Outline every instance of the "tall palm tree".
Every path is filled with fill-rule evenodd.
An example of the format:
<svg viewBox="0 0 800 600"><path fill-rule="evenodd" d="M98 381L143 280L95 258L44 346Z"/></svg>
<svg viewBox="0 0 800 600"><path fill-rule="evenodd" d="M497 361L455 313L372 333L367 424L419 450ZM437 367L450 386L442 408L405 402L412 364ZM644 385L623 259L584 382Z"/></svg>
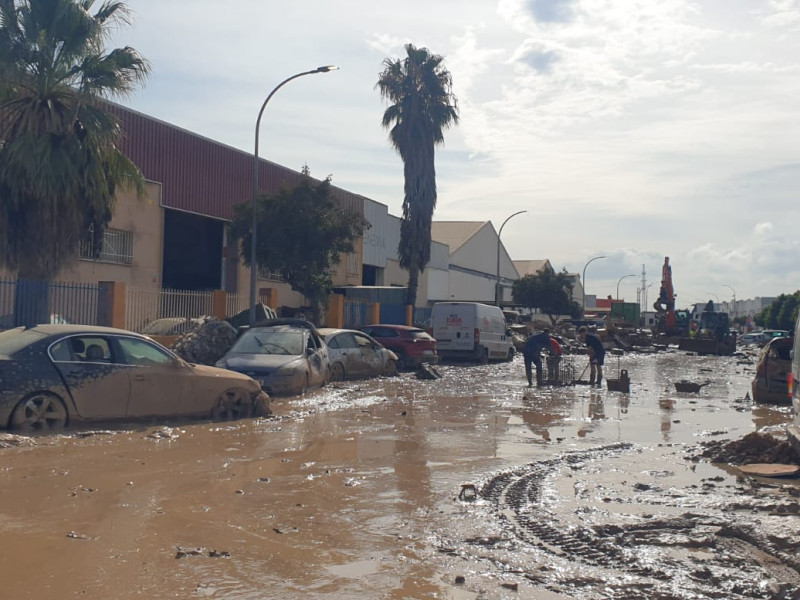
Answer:
<svg viewBox="0 0 800 600"><path fill-rule="evenodd" d="M434 146L444 143L443 129L458 123L457 99L452 92L452 77L444 65L444 57L433 54L426 48L417 48L410 43L405 45L407 56L403 59L385 59L377 85L383 98L391 103L383 114L382 125L390 131L390 142L400 155L404 165L404 194L399 251L401 267L409 272L407 303L416 305L419 272L424 270L430 259L431 224L437 198L434 157Z"/></svg>
<svg viewBox="0 0 800 600"><path fill-rule="evenodd" d="M51 280L61 268L74 259L91 225L98 238L112 216L116 191L132 188L141 198L144 194L144 179L138 169L116 146L122 131L103 100L127 95L146 79L150 65L130 46L106 51L103 45L115 26L129 23L127 7L120 2L105 0L92 15L93 0L0 0L0 240L0 265L16 273L19 279Z"/></svg>

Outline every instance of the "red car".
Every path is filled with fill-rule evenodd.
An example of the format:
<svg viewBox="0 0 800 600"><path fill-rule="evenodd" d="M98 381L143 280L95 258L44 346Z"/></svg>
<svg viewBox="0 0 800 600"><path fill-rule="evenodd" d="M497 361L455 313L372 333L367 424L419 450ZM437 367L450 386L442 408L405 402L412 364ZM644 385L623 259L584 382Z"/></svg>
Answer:
<svg viewBox="0 0 800 600"><path fill-rule="evenodd" d="M387 324L377 324L360 328L361 331L369 335L398 356L400 368L416 369L423 363L437 364L438 360L436 348L436 340L428 334L425 330L415 327Z"/></svg>

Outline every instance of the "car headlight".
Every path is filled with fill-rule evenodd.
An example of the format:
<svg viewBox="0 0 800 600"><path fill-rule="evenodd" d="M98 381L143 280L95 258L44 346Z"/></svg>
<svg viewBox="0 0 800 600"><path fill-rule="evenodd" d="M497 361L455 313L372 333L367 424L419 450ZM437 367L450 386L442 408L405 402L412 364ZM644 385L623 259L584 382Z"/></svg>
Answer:
<svg viewBox="0 0 800 600"><path fill-rule="evenodd" d="M274 374L277 377L289 377L294 375L297 371L298 367L298 363L290 363L279 368Z"/></svg>

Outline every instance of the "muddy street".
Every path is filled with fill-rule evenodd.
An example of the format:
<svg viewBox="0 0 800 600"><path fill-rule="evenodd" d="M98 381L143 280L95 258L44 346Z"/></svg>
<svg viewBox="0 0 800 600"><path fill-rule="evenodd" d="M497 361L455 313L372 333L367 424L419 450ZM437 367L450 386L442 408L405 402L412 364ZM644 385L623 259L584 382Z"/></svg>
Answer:
<svg viewBox="0 0 800 600"><path fill-rule="evenodd" d="M670 351L607 358L607 376L627 368L632 381L629 394L582 386L526 389L521 356L512 363L441 367L442 380L422 381L407 373L395 378L336 384L302 397L274 400L274 417L223 423L197 422L126 426L28 438L6 434L0 437L0 571L4 598L58 599L209 598L248 600L267 598L475 598L584 598L593 599L800 598L797 480L743 477L737 468L699 458L706 446L740 438L754 431L778 430L791 419L788 407L754 406L747 396L754 360L738 357L701 357ZM676 393L674 382L684 379L706 383L698 393ZM579 373L587 359L576 356Z"/></svg>

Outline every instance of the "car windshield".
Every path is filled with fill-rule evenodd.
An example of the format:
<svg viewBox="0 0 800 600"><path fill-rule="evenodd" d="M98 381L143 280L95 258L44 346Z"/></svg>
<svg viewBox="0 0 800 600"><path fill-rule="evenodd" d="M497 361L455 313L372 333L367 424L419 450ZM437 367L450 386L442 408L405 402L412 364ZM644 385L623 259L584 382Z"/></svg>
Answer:
<svg viewBox="0 0 800 600"><path fill-rule="evenodd" d="M296 331L284 331L254 330L245 332L232 348L231 352L243 354L299 355L303 353L303 333Z"/></svg>
<svg viewBox="0 0 800 600"><path fill-rule="evenodd" d="M11 355L25 347L45 337L42 333L22 328L18 328L0 332L0 355Z"/></svg>

